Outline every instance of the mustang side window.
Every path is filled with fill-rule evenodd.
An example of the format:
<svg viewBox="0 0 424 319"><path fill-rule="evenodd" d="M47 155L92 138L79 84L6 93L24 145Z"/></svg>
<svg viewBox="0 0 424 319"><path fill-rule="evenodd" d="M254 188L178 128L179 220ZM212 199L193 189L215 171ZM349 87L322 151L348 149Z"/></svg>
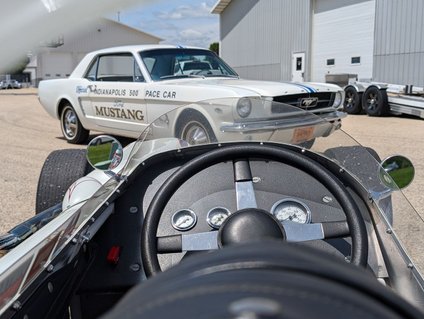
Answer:
<svg viewBox="0 0 424 319"><path fill-rule="evenodd" d="M98 57L95 63L91 65L85 77L90 80L100 81L117 82L144 82L144 78L134 58L131 53L122 53L118 54L103 55Z"/></svg>

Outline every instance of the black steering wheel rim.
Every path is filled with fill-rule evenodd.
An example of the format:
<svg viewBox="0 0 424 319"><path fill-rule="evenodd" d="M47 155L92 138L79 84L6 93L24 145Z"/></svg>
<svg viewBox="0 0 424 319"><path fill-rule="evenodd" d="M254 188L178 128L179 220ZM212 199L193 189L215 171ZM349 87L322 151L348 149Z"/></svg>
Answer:
<svg viewBox="0 0 424 319"><path fill-rule="evenodd" d="M141 235L141 246L142 260L145 272L148 277L160 272L161 270L157 255L157 239L156 235L161 215L166 205L176 190L188 179L204 169L221 162L239 158L259 158L277 161L299 169L310 175L322 183L336 198L346 216L352 240L351 263L359 266L366 267L368 255L368 243L365 223L355 202L338 178L321 165L304 155L289 149L261 144L245 143L242 144L223 146L192 159L173 173L161 186L153 198L146 213Z"/></svg>

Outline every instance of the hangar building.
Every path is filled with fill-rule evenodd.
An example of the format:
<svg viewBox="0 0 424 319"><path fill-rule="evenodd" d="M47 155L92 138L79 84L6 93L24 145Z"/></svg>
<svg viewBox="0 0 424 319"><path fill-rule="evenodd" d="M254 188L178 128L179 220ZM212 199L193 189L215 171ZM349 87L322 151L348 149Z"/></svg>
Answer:
<svg viewBox="0 0 424 319"><path fill-rule="evenodd" d="M325 74L337 74L342 73L357 74L359 80L369 80L400 84L412 84L416 86L424 87L424 21L424 0L290 0L218 0L211 12L220 15L220 54L243 78L283 81L312 81L325 82Z"/></svg>
<svg viewBox="0 0 424 319"><path fill-rule="evenodd" d="M84 34L80 32L76 34L71 33L62 35L52 41L44 43L38 53L32 57L31 61L25 72L30 73L32 84L37 84L41 80L68 77L73 70L80 61L88 52L109 47L125 45L142 44L156 44L163 40L160 38L133 28L116 21L104 18L102 18L85 28Z"/></svg>

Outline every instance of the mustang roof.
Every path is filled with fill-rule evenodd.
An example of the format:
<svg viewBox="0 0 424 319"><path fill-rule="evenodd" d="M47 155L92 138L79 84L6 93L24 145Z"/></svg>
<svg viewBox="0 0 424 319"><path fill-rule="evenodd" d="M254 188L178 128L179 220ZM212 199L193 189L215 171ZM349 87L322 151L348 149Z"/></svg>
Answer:
<svg viewBox="0 0 424 319"><path fill-rule="evenodd" d="M106 53L110 53L124 51L145 51L155 49L172 49L172 48L176 49L180 48L195 49L207 50L208 49L198 47L188 46L171 45L167 44L151 44L147 45L135 45L121 46L108 48L90 52L90 54Z"/></svg>

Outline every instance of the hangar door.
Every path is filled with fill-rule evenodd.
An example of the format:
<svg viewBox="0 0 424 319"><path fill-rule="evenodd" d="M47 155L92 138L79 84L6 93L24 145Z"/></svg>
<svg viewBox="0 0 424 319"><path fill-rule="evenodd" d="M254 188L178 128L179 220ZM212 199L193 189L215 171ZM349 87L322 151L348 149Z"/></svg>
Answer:
<svg viewBox="0 0 424 319"><path fill-rule="evenodd" d="M375 0L314 0L314 6L312 28L312 81L325 82L325 74L334 74L343 73L358 74L358 78L364 80L372 78L375 10Z"/></svg>
<svg viewBox="0 0 424 319"><path fill-rule="evenodd" d="M41 57L42 67L42 73L40 74L43 79L64 78L68 76L72 72L75 65L72 54L71 53L53 52L43 53Z"/></svg>

